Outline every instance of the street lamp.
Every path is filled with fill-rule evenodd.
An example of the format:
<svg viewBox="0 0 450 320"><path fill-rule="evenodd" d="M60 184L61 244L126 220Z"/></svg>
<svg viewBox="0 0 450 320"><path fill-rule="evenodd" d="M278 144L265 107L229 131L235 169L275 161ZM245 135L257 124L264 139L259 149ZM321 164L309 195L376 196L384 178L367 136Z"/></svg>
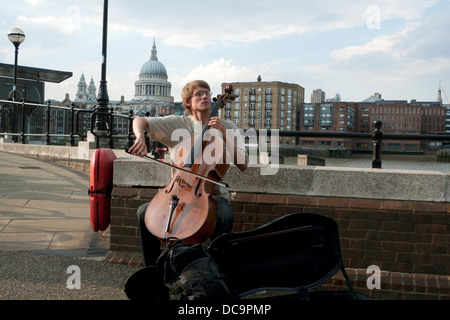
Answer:
<svg viewBox="0 0 450 320"><path fill-rule="evenodd" d="M14 74L14 78L12 95L12 99L13 101L20 100L20 92L17 91L16 83L17 81L17 76L18 54L18 49L20 45L25 39L25 35L23 31L19 28L12 28L8 34L8 36L9 40L14 44L15 48L15 57Z"/></svg>
<svg viewBox="0 0 450 320"><path fill-rule="evenodd" d="M102 52L102 59L101 78L97 102L98 102L98 106L97 110L99 114L96 118L95 127L97 131L105 131L108 129L107 124L107 118L106 114L108 110L109 98L107 90L106 71L107 44L107 36L108 14L108 0L104 0L103 21L103 29Z"/></svg>

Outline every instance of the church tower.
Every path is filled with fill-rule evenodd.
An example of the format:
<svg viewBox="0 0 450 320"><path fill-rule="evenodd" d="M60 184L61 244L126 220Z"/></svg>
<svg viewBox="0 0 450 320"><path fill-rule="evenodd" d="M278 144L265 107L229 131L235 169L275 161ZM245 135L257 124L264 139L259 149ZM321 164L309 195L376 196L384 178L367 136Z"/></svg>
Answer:
<svg viewBox="0 0 450 320"><path fill-rule="evenodd" d="M440 82L439 81L438 95L436 99L436 101L442 103L441 90Z"/></svg>
<svg viewBox="0 0 450 320"><path fill-rule="evenodd" d="M87 92L88 92L88 100L97 100L96 89L92 76L89 84Z"/></svg>
<svg viewBox="0 0 450 320"><path fill-rule="evenodd" d="M84 74L83 72L78 83L78 88L77 92L75 96L75 102L80 102L85 103L87 100L88 99L87 94L87 85L85 79Z"/></svg>
<svg viewBox="0 0 450 320"><path fill-rule="evenodd" d="M97 100L96 93L96 88L92 76L88 87L88 85L85 80L84 72L83 72L78 83L78 87L77 92L75 96L75 102L78 102L85 103L89 100Z"/></svg>

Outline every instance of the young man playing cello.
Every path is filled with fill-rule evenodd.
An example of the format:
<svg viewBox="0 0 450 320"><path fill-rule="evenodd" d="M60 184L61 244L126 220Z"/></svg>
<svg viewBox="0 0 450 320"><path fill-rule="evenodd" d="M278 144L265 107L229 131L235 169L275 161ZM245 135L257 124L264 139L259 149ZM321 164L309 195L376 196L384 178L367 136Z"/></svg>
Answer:
<svg viewBox="0 0 450 320"><path fill-rule="evenodd" d="M169 147L172 158L179 141L172 141L172 133L178 129L185 129L192 137L196 131L195 124L207 125L219 131L226 148L233 158L232 162L242 171L247 170L248 162L242 136L234 134L230 136L230 132L238 132L236 125L232 122L215 117L211 117L211 97L210 86L205 81L195 80L186 84L182 91L183 106L190 116L142 117L136 117L133 122L133 130L136 137L135 143L127 152L142 157L148 153L145 138L145 130L149 135L150 139L158 141ZM229 194L227 188L215 185L212 194L217 203L216 210L217 222L211 238L215 238L221 234L231 232L233 224L233 213L229 205ZM159 239L149 232L145 224L145 214L149 203L140 206L137 212L138 223L140 230L144 262L145 266L154 265L161 252ZM238 142L234 142L236 135Z"/></svg>

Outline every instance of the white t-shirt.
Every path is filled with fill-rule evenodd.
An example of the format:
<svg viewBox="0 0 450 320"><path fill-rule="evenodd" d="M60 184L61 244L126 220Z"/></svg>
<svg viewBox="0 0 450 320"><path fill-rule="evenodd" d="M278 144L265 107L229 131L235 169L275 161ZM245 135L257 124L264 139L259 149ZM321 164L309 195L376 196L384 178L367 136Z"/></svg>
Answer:
<svg viewBox="0 0 450 320"><path fill-rule="evenodd" d="M150 128L149 139L158 141L165 145L169 148L171 162L177 165L176 160L181 158L175 152L179 150L182 144L188 152L191 150L192 137L196 139L201 135L202 130L202 126L201 122L196 122L189 116L170 115L163 117L146 117ZM231 139L227 139L227 141L235 141L237 148L245 155L246 153L242 133L232 121L222 120L227 132L228 137L236 137ZM202 159L208 163L214 162L214 157L217 153L205 148ZM213 191L213 195L220 195L228 199L229 193L227 189L221 186L216 185ZM228 154L223 157L227 164L233 162L233 158L234 146L228 142L227 149ZM220 132L214 128L210 128L212 129L205 133L204 142L211 137L221 138ZM188 154L183 154L182 159L183 163L189 162L187 161ZM225 173L223 180L227 177Z"/></svg>

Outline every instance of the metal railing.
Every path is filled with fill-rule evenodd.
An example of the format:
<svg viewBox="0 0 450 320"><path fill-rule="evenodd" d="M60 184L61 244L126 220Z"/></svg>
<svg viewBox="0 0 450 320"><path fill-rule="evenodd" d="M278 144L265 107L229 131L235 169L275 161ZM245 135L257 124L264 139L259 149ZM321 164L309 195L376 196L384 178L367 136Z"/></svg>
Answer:
<svg viewBox="0 0 450 320"><path fill-rule="evenodd" d="M23 102L17 102L6 100L0 100L0 135L11 136L14 142L52 145L52 144L76 146L78 141L84 141L87 137L88 130L96 137L106 137L108 140L108 146L114 149L114 144L119 141L123 145L131 146L133 139L132 129L131 124L134 117L132 110L127 114L113 113L113 107L107 109L107 112L100 112L97 107L90 109L77 108L74 102L71 106L66 106L52 105L50 101L46 104L39 104ZM94 127L98 118L107 120L106 132L97 132Z"/></svg>
<svg viewBox="0 0 450 320"><path fill-rule="evenodd" d="M98 149L99 138L108 139L108 148L123 148L132 146L135 137L131 127L134 116L132 109L128 114L115 113L113 107L108 107L106 112L95 106L91 109L77 108L73 102L71 106L52 105L50 101L46 104L38 104L5 100L0 100L0 135L13 137L14 142L27 143L40 143L48 145L56 144L76 146L78 141L83 141L87 136L89 130L96 138ZM326 138L371 139L373 146L373 155L372 168L381 168L381 145L383 140L420 140L450 142L450 134L385 134L381 131L382 121L374 121L374 131L365 133L357 132L328 132L306 131L277 131L280 137L294 137L303 138L307 137ZM106 130L99 132L95 127L97 121L106 121ZM158 146L155 142L148 141L150 147L156 150ZM263 130L267 137L271 137L271 129ZM253 130L258 136L260 130Z"/></svg>

